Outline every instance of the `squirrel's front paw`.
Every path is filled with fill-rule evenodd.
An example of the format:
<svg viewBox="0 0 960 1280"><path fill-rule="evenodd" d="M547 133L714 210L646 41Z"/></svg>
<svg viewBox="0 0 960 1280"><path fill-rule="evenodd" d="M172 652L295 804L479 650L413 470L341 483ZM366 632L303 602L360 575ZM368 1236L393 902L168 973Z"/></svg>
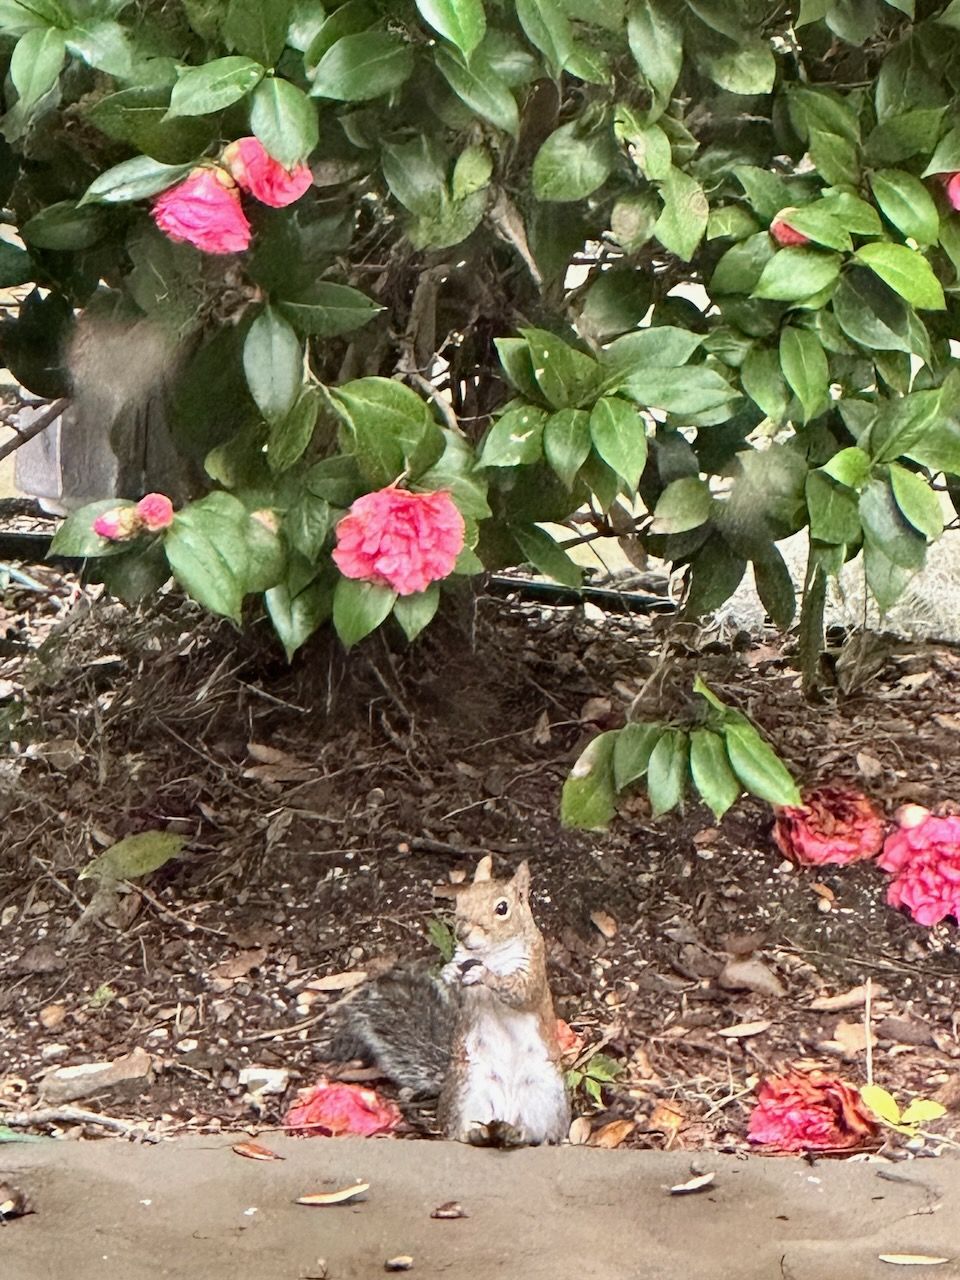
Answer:
<svg viewBox="0 0 960 1280"><path fill-rule="evenodd" d="M461 983L466 986L479 984L483 982L485 970L481 961L474 959L463 961L459 966Z"/></svg>

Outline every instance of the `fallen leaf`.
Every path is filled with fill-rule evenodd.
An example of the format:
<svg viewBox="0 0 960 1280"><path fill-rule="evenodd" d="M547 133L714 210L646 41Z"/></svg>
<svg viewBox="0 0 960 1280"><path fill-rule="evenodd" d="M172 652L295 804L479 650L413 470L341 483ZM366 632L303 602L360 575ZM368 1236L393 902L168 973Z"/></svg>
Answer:
<svg viewBox="0 0 960 1280"><path fill-rule="evenodd" d="M232 1149L234 1153L254 1160L265 1161L279 1161L287 1158L258 1143L251 1141L245 1141L235 1144Z"/></svg>
<svg viewBox="0 0 960 1280"><path fill-rule="evenodd" d="M861 751L856 754L856 760L857 766L863 776L869 781L871 781L881 777L883 773L883 764L873 756L866 752Z"/></svg>
<svg viewBox="0 0 960 1280"><path fill-rule="evenodd" d="M832 1040L822 1042L835 1051L839 1051L845 1059L854 1059L867 1048L867 1030L863 1023L854 1023L846 1021L840 1021L835 1028ZM876 1036L871 1030L870 1035L870 1045L875 1045L878 1041Z"/></svg>
<svg viewBox="0 0 960 1280"><path fill-rule="evenodd" d="M771 1020L758 1020L737 1024L718 1030L717 1035L729 1038L745 1038L760 1034L772 1026Z"/></svg>
<svg viewBox="0 0 960 1280"><path fill-rule="evenodd" d="M890 1264L908 1266L925 1266L940 1265L948 1262L952 1259L947 1257L917 1254L883 1254L878 1256L880 1261Z"/></svg>
<svg viewBox="0 0 960 1280"><path fill-rule="evenodd" d="M669 1147L685 1122L686 1117L679 1103L671 1101L661 1101L656 1104L650 1116L648 1123L648 1128L664 1133L667 1139L666 1145Z"/></svg>
<svg viewBox="0 0 960 1280"><path fill-rule="evenodd" d="M391 1272L399 1272L411 1270L413 1267L413 1257L410 1255L399 1255L386 1261L384 1265L386 1271Z"/></svg>
<svg viewBox="0 0 960 1280"><path fill-rule="evenodd" d="M571 1145L584 1145L588 1142L592 1129L591 1121L585 1116L578 1116L571 1123L568 1136Z"/></svg>
<svg viewBox="0 0 960 1280"><path fill-rule="evenodd" d="M812 1001L807 1007L812 1010L819 1011L830 1011L839 1012L861 1007L865 1004L868 988L864 983L845 992L826 997L820 997ZM886 988L879 984L871 983L871 990L872 998L876 998L881 995L886 994Z"/></svg>
<svg viewBox="0 0 960 1280"><path fill-rule="evenodd" d="M563 1019L557 1018L556 1023L557 1038L562 1056L566 1058L573 1058L578 1057L584 1046L584 1037L575 1032Z"/></svg>
<svg viewBox="0 0 960 1280"><path fill-rule="evenodd" d="M243 770L242 775L244 779L261 781L266 783L297 782L309 781L316 776L316 771L309 766L264 764L251 766Z"/></svg>
<svg viewBox="0 0 960 1280"><path fill-rule="evenodd" d="M61 1024L66 1014L65 1006L58 1004L53 1004L43 1007L40 1011L39 1016L39 1020L42 1027L47 1030L52 1030Z"/></svg>
<svg viewBox="0 0 960 1280"><path fill-rule="evenodd" d="M617 935L618 929L617 921L608 912L601 910L596 910L590 913L590 920L600 932L607 940L611 940Z"/></svg>
<svg viewBox="0 0 960 1280"><path fill-rule="evenodd" d="M324 992L349 990L361 984L367 977L367 971L350 971L322 976L311 980L304 984L304 989L315 992Z"/></svg>
<svg viewBox="0 0 960 1280"><path fill-rule="evenodd" d="M735 959L727 962L718 976L718 983L722 988L730 990L749 990L762 995L781 997L785 996L785 988L779 979L769 967L761 961L753 957L748 959Z"/></svg>
<svg viewBox="0 0 960 1280"><path fill-rule="evenodd" d="M239 951L233 956L214 966L210 971L212 977L224 979L233 981L245 977L254 969L259 967L267 957L267 951L262 946Z"/></svg>
<svg viewBox="0 0 960 1280"><path fill-rule="evenodd" d="M0 1223L8 1219L20 1217L33 1212L23 1192L9 1183L0 1183Z"/></svg>
<svg viewBox="0 0 960 1280"><path fill-rule="evenodd" d="M627 1120L615 1120L603 1126L592 1133L586 1145L606 1149L617 1149L636 1128L635 1122Z"/></svg>
<svg viewBox="0 0 960 1280"><path fill-rule="evenodd" d="M460 1203L455 1201L448 1201L433 1210L430 1216L434 1219L457 1219L466 1218L469 1216L463 1209Z"/></svg>
<svg viewBox="0 0 960 1280"><path fill-rule="evenodd" d="M828 904L833 904L836 900L836 896L833 890L828 886L820 882L813 882L811 885L812 890L820 897L827 900Z"/></svg>
<svg viewBox="0 0 960 1280"><path fill-rule="evenodd" d="M711 1185L715 1179L715 1170L692 1177L686 1182L674 1185L669 1188L669 1195L684 1195L696 1193Z"/></svg>
<svg viewBox="0 0 960 1280"><path fill-rule="evenodd" d="M549 713L545 708L538 718L531 733L533 743L536 745L545 745L550 742L552 736Z"/></svg>
<svg viewBox="0 0 960 1280"><path fill-rule="evenodd" d="M370 1184L365 1182L359 1182L354 1185L329 1192L311 1193L298 1198L295 1203L311 1206L323 1206L341 1204L352 1200L368 1191Z"/></svg>

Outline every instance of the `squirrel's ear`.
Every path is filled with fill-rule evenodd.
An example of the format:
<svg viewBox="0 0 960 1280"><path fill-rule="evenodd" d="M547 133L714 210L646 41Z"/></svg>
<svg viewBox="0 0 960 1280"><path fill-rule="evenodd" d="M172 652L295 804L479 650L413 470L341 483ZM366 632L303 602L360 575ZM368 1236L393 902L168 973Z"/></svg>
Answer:
<svg viewBox="0 0 960 1280"><path fill-rule="evenodd" d="M488 854L483 857L478 864L473 879L474 883L492 880L492 856Z"/></svg>
<svg viewBox="0 0 960 1280"><path fill-rule="evenodd" d="M518 867L512 879L512 885L520 900L526 901L529 895L530 881L530 872L528 863L525 859Z"/></svg>

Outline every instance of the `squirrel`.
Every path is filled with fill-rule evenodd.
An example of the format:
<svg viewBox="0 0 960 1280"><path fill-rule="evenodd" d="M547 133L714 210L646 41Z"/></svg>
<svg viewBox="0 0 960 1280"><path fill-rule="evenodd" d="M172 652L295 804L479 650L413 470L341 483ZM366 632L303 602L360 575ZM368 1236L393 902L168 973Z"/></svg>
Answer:
<svg viewBox="0 0 960 1280"><path fill-rule="evenodd" d="M477 1145L519 1146L561 1142L569 1133L570 1106L561 1065L553 1002L547 981L544 942L529 906L530 871L524 861L510 880L492 879L492 858L481 859L472 882L455 888L455 953L438 978L415 970L395 969L364 985L342 1004L332 1050L342 1060L354 1057L372 1060L389 1079L421 1096L439 1095L438 1118L443 1137Z"/></svg>

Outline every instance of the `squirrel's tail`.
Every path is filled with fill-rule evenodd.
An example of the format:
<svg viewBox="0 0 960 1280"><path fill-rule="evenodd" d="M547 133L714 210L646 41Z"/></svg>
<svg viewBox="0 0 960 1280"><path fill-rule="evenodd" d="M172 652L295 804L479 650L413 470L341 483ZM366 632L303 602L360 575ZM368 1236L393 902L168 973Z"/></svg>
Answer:
<svg viewBox="0 0 960 1280"><path fill-rule="evenodd" d="M332 1057L341 1060L360 1058L375 1063L388 1078L418 1095L429 1096L439 1093L449 1068L458 1014L457 996L446 984L426 973L397 969L367 983L339 1007L330 1050Z"/></svg>

